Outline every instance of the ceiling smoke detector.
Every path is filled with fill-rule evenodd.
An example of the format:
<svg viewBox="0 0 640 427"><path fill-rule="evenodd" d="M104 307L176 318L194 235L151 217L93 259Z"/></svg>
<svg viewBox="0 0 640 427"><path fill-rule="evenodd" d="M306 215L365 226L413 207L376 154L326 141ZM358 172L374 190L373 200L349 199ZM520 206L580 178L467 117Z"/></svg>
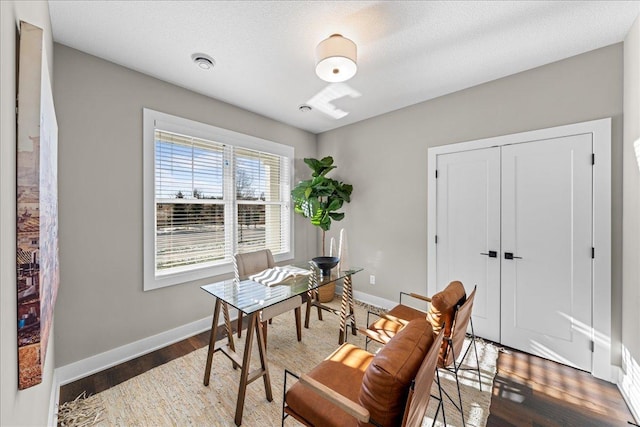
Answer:
<svg viewBox="0 0 640 427"><path fill-rule="evenodd" d="M208 70L212 69L215 65L215 61L209 56L205 54L200 53L196 53L191 56L191 57L194 63L200 68L204 70Z"/></svg>
<svg viewBox="0 0 640 427"><path fill-rule="evenodd" d="M308 105L304 104L298 107L300 112L307 113L305 112L310 112L312 109L312 107Z"/></svg>

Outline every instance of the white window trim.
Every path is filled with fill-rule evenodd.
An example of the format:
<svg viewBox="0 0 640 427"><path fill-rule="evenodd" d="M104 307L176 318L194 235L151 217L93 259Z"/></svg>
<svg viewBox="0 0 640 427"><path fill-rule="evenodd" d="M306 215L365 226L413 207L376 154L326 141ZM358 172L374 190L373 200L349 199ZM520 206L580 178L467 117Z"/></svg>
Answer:
<svg viewBox="0 0 640 427"><path fill-rule="evenodd" d="M146 291L208 278L232 272L233 268L231 262L212 266L204 266L173 274L155 276L155 237L156 229L155 194L155 145L154 136L156 127L168 131L249 149L266 152L288 158L291 163L289 169L290 173L289 184L293 183L293 170L294 148L286 145L183 118L149 109L143 107L143 290ZM290 220L288 225L290 240L290 252L274 254L275 262L289 260L294 258L294 232L291 205L289 205ZM227 228L227 233L233 233Z"/></svg>

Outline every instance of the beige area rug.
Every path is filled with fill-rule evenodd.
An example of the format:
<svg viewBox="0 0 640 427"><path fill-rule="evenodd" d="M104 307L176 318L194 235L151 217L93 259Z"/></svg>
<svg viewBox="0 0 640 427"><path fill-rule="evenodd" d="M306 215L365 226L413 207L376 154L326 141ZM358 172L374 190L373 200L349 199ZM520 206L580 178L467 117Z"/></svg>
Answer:
<svg viewBox="0 0 640 427"><path fill-rule="evenodd" d="M202 348L131 379L112 388L92 396L66 409L62 420L64 425L133 426L233 426L240 371L232 369L230 360L218 351L214 356L210 383L207 388L202 384L208 348ZM273 402L266 401L262 378L248 385L242 425L247 426L280 426L281 421L284 368L297 373L308 372L333 351L338 345L339 317L323 311L323 321L319 321L314 309L309 329L303 329L303 341L297 343L293 312L278 316L269 327L267 352L273 395ZM478 389L478 372L464 372L461 386L466 425L477 427L485 425L489 412L492 382L495 375L498 350L493 345L477 341L481 367L482 393ZM462 425L460 414L448 402L446 408L447 425L455 426ZM446 374L441 376L443 387L457 398L455 382ZM366 308L356 306L356 318L359 326L366 326ZM429 425L438 402L431 398L428 415L422 425ZM364 347L364 337L349 334L348 342ZM252 367L260 365L255 343L253 347ZM91 414L80 415L82 405L94 409ZM236 341L238 352L242 354L245 333L242 339ZM288 426L299 425L290 417L284 423ZM339 308L339 300L334 300L331 305ZM370 345L369 350L376 351L375 345ZM438 421L441 425L442 416L438 415ZM467 356L467 362L476 359ZM435 384L432 393L438 393Z"/></svg>

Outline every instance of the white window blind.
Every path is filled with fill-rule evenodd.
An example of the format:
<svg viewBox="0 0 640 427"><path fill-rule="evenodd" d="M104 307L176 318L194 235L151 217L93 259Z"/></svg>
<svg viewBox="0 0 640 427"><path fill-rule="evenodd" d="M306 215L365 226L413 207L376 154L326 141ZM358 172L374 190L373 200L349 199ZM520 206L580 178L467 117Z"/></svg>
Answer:
<svg viewBox="0 0 640 427"><path fill-rule="evenodd" d="M225 202L223 197L224 177L223 163L224 155L224 146L218 143L171 133L160 130L155 130L155 188L156 210L156 274L175 272L177 268L193 265L201 265L225 259Z"/></svg>
<svg viewBox="0 0 640 427"><path fill-rule="evenodd" d="M285 230L289 229L288 216L288 197L290 190L289 183L284 177L290 176L289 163L279 156L247 149L238 148L234 150L237 210L237 242L238 252L250 252L267 247L274 254L288 252L289 244Z"/></svg>
<svg viewBox="0 0 640 427"><path fill-rule="evenodd" d="M144 186L145 190L144 213L145 229L144 250L144 289L148 290L217 275L232 271L232 254L238 252L249 252L269 247L277 260L291 259L293 255L292 244L290 196L293 148L276 143L145 109L144 114Z"/></svg>

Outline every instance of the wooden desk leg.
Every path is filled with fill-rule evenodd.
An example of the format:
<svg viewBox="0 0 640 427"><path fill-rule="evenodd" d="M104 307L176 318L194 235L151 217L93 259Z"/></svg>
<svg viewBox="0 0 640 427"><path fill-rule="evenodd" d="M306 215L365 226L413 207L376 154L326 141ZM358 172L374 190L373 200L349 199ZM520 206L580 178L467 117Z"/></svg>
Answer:
<svg viewBox="0 0 640 427"><path fill-rule="evenodd" d="M266 321L262 322L258 322L258 326L259 325L263 335L263 341L265 349L266 349L267 341L267 334L268 322Z"/></svg>
<svg viewBox="0 0 640 427"><path fill-rule="evenodd" d="M269 402L273 401L272 389L271 388L270 377L266 355L266 335L264 335L266 332L266 321L264 324L264 328L262 328L260 324L256 321L256 331L258 343L258 348L265 391L266 397Z"/></svg>
<svg viewBox="0 0 640 427"><path fill-rule="evenodd" d="M313 299L312 291L308 291L307 295L307 299L305 317L304 327L308 329L309 327L310 314L312 303L312 297Z"/></svg>
<svg viewBox="0 0 640 427"><path fill-rule="evenodd" d="M264 377L265 394L268 401L272 401L273 399L265 348L263 332L261 322L258 321L258 312L251 314L248 318L248 324L241 374L237 402L235 417L235 423L238 427L241 425L247 386L249 382L250 364L251 353L254 334L256 335L258 343L258 347L261 365L261 373Z"/></svg>
<svg viewBox="0 0 640 427"><path fill-rule="evenodd" d="M305 328L309 329L310 314L312 306L315 306L319 299L319 294L316 288L307 292L307 303L305 317ZM318 316L319 320L322 320L322 315L321 311L322 311L320 307L317 307L318 311Z"/></svg>
<svg viewBox="0 0 640 427"><path fill-rule="evenodd" d="M317 289L308 291L307 297L308 295L305 317L305 323L304 327L308 329L309 327L310 314L312 306L316 306L318 313L318 318L321 322L323 320L321 307L319 305L319 294Z"/></svg>
<svg viewBox="0 0 640 427"><path fill-rule="evenodd" d="M309 324L311 307L319 303L319 293L317 289L318 288L312 289L317 285L318 281L317 272L315 268L311 268L311 274L309 275L308 284L309 291L307 293L307 304L305 316L305 323L304 327L308 329L309 328ZM322 309L317 305L318 318L321 322L323 320L322 315Z"/></svg>
<svg viewBox="0 0 640 427"><path fill-rule="evenodd" d="M318 284L318 271L314 268L313 270L312 268L311 280L313 280L314 286ZM319 291L318 288L314 288L313 294L315 298L316 304L321 304L320 303ZM322 310L319 305L317 306L318 318L321 322L323 320L322 315Z"/></svg>
<svg viewBox="0 0 640 427"><path fill-rule="evenodd" d="M244 353L239 387L235 417L235 423L238 427L241 425L244 403L246 392L246 388L248 384L248 378L251 352L252 348L254 331L257 323L257 313L254 313L248 316L248 327L246 332Z"/></svg>
<svg viewBox="0 0 640 427"><path fill-rule="evenodd" d="M223 303L222 306L223 315L225 323L225 327L227 335L229 349L235 352L234 336L233 331L230 320L228 305L229 304ZM232 363L233 369L237 369L238 365L234 360ZM240 311L237 312L241 315L243 313Z"/></svg>
<svg viewBox="0 0 640 427"><path fill-rule="evenodd" d="M204 380L203 382L205 386L208 386L211 372L211 368L212 360L214 352L217 332L217 324L220 312L221 301L217 297L216 299L210 336L209 346L206 365L205 369Z"/></svg>
<svg viewBox="0 0 640 427"><path fill-rule="evenodd" d="M345 288L347 288L349 293L348 298L349 296L349 308L351 320L352 335L357 336L356 318L355 320L354 304L352 284L352 280L351 275L347 275L344 282L345 284Z"/></svg>
<svg viewBox="0 0 640 427"><path fill-rule="evenodd" d="M347 317L351 317L352 321L352 331L354 335L356 335L355 324L355 319L353 303L353 299L351 275L345 275L342 295L340 313L339 345L343 344L346 340L347 331L346 328L346 323ZM347 315L347 311L349 311L350 316Z"/></svg>
<svg viewBox="0 0 640 427"><path fill-rule="evenodd" d="M299 343L302 340L301 321L301 308L297 306L294 310L294 312L296 327L297 339ZM265 349L266 347L266 338L265 340Z"/></svg>

